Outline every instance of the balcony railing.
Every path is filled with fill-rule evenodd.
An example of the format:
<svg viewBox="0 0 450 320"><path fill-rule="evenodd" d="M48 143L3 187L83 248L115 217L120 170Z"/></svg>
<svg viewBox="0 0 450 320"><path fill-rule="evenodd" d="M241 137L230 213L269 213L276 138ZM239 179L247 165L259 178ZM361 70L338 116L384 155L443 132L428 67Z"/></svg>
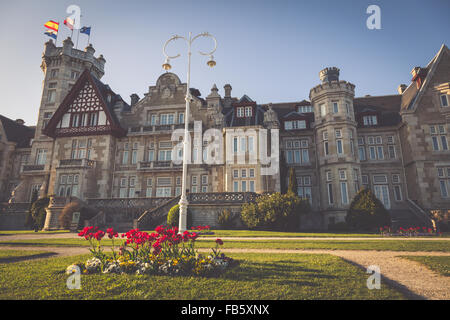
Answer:
<svg viewBox="0 0 450 320"><path fill-rule="evenodd" d="M45 169L45 165L43 164L34 164L32 165L24 165L22 170L23 172L38 171L44 171Z"/></svg>
<svg viewBox="0 0 450 320"><path fill-rule="evenodd" d="M82 159L64 159L60 160L59 165L61 167L81 167L90 168L95 166L95 162L96 161L84 158Z"/></svg>
<svg viewBox="0 0 450 320"><path fill-rule="evenodd" d="M139 162L138 169L138 170L155 169L174 168L180 168L181 166L181 164L175 164L171 161L152 161L150 162Z"/></svg>
<svg viewBox="0 0 450 320"><path fill-rule="evenodd" d="M139 134L151 132L170 131L172 131L176 129L184 129L186 124L182 123L180 124L156 125L148 125L128 128L128 132L132 134ZM189 124L189 130L193 130L193 123Z"/></svg>
<svg viewBox="0 0 450 320"><path fill-rule="evenodd" d="M255 201L259 195L253 192L220 192L222 193L215 192L210 193L188 193L188 202L191 204L213 204L222 203L237 204L241 204Z"/></svg>

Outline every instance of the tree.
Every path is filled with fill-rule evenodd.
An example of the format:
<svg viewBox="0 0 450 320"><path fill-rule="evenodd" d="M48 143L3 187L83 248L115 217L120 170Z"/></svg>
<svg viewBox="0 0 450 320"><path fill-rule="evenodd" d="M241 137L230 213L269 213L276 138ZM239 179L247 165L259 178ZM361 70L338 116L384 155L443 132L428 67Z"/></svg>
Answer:
<svg viewBox="0 0 450 320"><path fill-rule="evenodd" d="M179 204L177 204L171 208L168 213L167 218L167 225L171 227L178 226L179 222Z"/></svg>
<svg viewBox="0 0 450 320"><path fill-rule="evenodd" d="M291 192L295 194L297 194L297 181L295 171L293 167L292 166L289 170L289 181L287 193Z"/></svg>
<svg viewBox="0 0 450 320"><path fill-rule="evenodd" d="M384 226L390 226L391 224L390 214L385 208L383 204L374 194L370 189L364 188L357 193L351 203L346 215L346 222L349 227L353 229L367 231L374 231Z"/></svg>
<svg viewBox="0 0 450 320"><path fill-rule="evenodd" d="M36 230L40 230L44 227L46 215L47 214L45 209L46 209L49 203L50 199L49 197L44 197L39 199L38 199L32 203L30 210L31 215L34 223L34 229Z"/></svg>
<svg viewBox="0 0 450 320"><path fill-rule="evenodd" d="M79 201L71 201L70 203L66 204L58 218L60 226L65 229L70 229L73 217L73 212L80 212L80 216L77 228L80 228L84 226L84 221L91 219L98 214L98 211L88 207L84 205Z"/></svg>
<svg viewBox="0 0 450 320"><path fill-rule="evenodd" d="M243 204L241 211L241 218L244 224L250 229L265 229L269 230L294 231L298 230L300 223L300 215L308 213L310 210L309 202L305 199L300 198L295 194L291 192L286 194L276 193L263 195L257 198L255 202Z"/></svg>

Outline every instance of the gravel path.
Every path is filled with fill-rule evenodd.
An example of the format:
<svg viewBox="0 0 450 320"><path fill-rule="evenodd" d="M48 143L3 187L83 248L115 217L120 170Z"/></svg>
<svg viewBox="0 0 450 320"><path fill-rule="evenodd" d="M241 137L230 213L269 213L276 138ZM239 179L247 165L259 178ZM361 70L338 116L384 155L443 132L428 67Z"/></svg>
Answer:
<svg viewBox="0 0 450 320"><path fill-rule="evenodd" d="M278 253L301 254L329 254L337 256L365 270L371 265L379 266L382 274L382 291L383 283L388 283L400 290L410 299L429 299L446 300L450 299L450 277L443 276L429 269L417 262L401 258L398 256L450 256L450 253L440 252L424 252L380 251L344 250L298 250L282 249L278 250L270 249L223 249L222 251L228 253L260 253L273 254ZM56 253L56 257L61 256L69 256L89 253L88 247L31 247L27 246L21 247L0 246L0 250L8 249L21 250L43 250ZM209 252L209 249L201 249L198 251Z"/></svg>

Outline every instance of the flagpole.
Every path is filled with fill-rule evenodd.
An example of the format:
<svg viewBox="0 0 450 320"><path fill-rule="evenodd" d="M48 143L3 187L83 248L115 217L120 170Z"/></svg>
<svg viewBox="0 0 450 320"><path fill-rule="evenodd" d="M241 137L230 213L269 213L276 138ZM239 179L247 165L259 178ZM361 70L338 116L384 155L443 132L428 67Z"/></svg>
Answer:
<svg viewBox="0 0 450 320"><path fill-rule="evenodd" d="M55 45L55 47L57 47L57 43L59 32L59 20L58 23L58 30L56 34Z"/></svg>
<svg viewBox="0 0 450 320"><path fill-rule="evenodd" d="M80 33L80 29L78 29L78 32L76 45L76 49L78 49L78 42Z"/></svg>

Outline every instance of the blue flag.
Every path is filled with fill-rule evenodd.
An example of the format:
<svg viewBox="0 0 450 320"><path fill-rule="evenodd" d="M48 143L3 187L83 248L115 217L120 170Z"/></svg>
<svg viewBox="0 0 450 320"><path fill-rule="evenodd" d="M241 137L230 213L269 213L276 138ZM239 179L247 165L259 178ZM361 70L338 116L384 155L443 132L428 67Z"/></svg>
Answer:
<svg viewBox="0 0 450 320"><path fill-rule="evenodd" d="M91 27L84 27L86 26L82 27L80 30L80 33L84 33L85 34L90 35Z"/></svg>
<svg viewBox="0 0 450 320"><path fill-rule="evenodd" d="M57 38L57 32L52 30L47 30L49 31L44 32L44 34L56 40Z"/></svg>

